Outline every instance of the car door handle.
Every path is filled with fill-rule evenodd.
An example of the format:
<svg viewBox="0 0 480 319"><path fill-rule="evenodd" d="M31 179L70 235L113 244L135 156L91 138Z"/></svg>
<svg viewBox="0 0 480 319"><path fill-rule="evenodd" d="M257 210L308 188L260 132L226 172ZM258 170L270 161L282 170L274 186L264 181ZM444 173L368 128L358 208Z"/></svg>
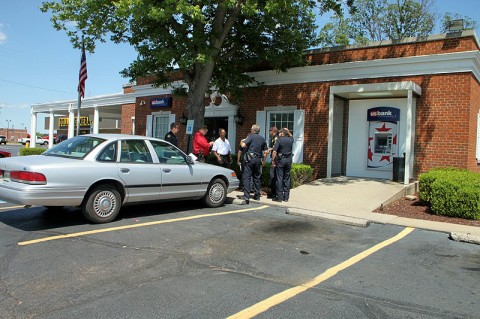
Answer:
<svg viewBox="0 0 480 319"><path fill-rule="evenodd" d="M130 169L126 168L122 168L119 170L123 173L129 173Z"/></svg>
<svg viewBox="0 0 480 319"><path fill-rule="evenodd" d="M163 170L163 172L168 173L172 172L171 171L171 169L165 168L161 170Z"/></svg>

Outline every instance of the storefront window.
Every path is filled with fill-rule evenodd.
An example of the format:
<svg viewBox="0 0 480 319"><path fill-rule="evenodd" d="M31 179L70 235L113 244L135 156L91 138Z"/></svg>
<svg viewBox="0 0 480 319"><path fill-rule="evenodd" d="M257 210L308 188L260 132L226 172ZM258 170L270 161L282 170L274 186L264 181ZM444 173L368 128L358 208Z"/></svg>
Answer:
<svg viewBox="0 0 480 319"><path fill-rule="evenodd" d="M154 137L158 138L163 139L170 129L169 124L170 126L169 120L169 116L167 115L159 115L154 117Z"/></svg>
<svg viewBox="0 0 480 319"><path fill-rule="evenodd" d="M291 133L293 134L294 121L294 113L291 111L278 111L276 112L270 112L269 117L269 127L276 127L280 130L282 128L288 128Z"/></svg>

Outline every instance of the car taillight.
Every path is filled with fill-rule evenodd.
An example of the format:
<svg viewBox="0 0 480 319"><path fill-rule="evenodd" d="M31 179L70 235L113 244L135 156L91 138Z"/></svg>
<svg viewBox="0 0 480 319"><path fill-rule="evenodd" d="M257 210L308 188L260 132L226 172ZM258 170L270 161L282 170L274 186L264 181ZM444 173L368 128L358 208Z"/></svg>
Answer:
<svg viewBox="0 0 480 319"><path fill-rule="evenodd" d="M43 174L35 172L21 171L11 171L10 174L10 179L13 181L22 183L38 185L47 184L46 178Z"/></svg>

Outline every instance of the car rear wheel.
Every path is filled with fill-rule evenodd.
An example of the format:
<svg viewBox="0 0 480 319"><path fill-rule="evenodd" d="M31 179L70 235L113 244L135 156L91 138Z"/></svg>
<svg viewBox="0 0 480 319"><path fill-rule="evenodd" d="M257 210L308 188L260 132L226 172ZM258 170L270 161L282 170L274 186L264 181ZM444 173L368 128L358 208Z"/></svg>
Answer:
<svg viewBox="0 0 480 319"><path fill-rule="evenodd" d="M82 212L86 219L94 223L107 223L113 221L117 216L121 207L121 197L119 191L112 185L104 184L106 185L98 185L89 192L82 205Z"/></svg>
<svg viewBox="0 0 480 319"><path fill-rule="evenodd" d="M223 205L226 199L227 191L226 185L224 181L221 179L216 179L212 181L208 187L207 192L204 197L203 200L206 206L211 207L218 207Z"/></svg>

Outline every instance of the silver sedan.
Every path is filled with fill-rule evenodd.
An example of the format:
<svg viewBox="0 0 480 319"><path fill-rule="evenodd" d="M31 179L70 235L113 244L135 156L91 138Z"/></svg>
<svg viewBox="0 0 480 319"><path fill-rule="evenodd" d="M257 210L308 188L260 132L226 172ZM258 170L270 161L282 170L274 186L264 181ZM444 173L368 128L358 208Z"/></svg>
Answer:
<svg viewBox="0 0 480 319"><path fill-rule="evenodd" d="M116 219L122 205L167 200L200 199L209 207L217 207L224 204L227 194L237 188L239 183L234 171L217 166L196 162L189 156L171 144L160 139L138 136L115 134L91 134L74 137L59 144L39 155L26 156L0 159L0 199L15 204L45 206L53 209L64 206L79 206L87 220L96 223L105 223Z"/></svg>

